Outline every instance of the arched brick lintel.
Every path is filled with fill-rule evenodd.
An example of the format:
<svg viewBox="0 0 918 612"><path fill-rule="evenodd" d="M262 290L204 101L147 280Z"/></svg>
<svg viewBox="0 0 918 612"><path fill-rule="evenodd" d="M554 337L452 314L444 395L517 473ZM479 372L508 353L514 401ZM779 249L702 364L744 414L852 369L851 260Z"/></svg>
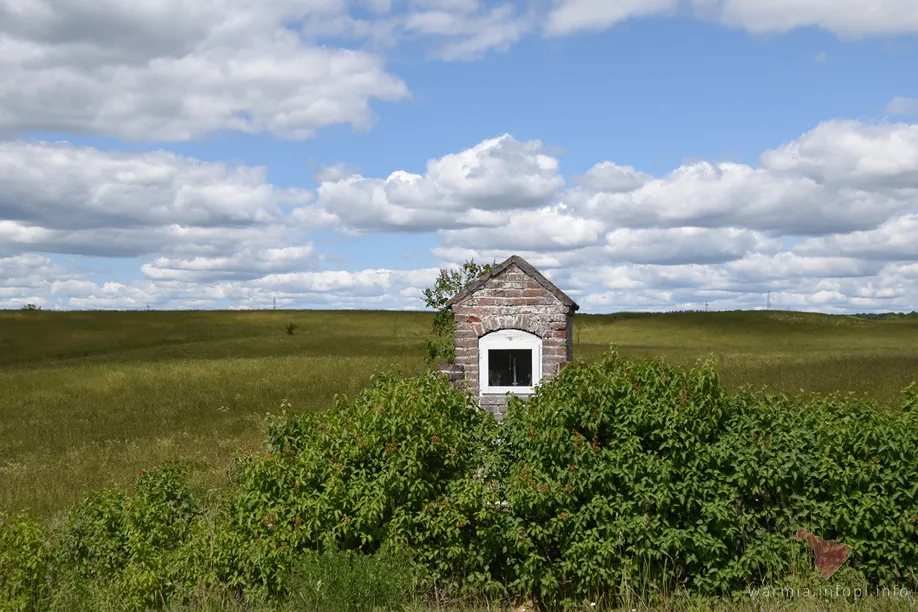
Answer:
<svg viewBox="0 0 918 612"><path fill-rule="evenodd" d="M489 316L481 317L481 320L472 324L472 326L478 338L495 331L514 329L527 332L535 335L543 339L548 332L552 331L550 326L539 320L540 318L523 315L502 315L500 316Z"/></svg>

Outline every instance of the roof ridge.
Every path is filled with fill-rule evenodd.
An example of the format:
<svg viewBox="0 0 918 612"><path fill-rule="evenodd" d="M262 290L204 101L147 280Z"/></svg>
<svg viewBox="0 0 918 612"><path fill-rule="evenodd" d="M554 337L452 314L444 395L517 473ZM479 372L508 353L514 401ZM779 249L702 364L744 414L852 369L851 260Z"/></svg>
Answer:
<svg viewBox="0 0 918 612"><path fill-rule="evenodd" d="M487 282L514 264L540 284L566 306L573 311L579 310L579 306L565 293L542 274L534 267L518 255L512 255L504 261L491 268L488 272L481 276L461 290L446 303L445 307L450 309L454 305L466 299L473 293L480 289Z"/></svg>

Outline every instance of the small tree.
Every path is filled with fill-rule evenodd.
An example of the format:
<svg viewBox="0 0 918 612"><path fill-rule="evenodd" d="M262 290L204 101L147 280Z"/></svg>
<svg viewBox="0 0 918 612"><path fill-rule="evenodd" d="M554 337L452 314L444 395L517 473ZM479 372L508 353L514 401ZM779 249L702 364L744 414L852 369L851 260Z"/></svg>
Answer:
<svg viewBox="0 0 918 612"><path fill-rule="evenodd" d="M492 269L492 264L479 265L472 260L468 260L463 265L461 269L441 270L434 286L423 291L425 306L437 310L434 320L432 332L434 337L427 340L427 355L426 360L429 364L440 358L444 358L450 364L455 362L454 329L455 322L453 313L445 307L447 302L469 284Z"/></svg>

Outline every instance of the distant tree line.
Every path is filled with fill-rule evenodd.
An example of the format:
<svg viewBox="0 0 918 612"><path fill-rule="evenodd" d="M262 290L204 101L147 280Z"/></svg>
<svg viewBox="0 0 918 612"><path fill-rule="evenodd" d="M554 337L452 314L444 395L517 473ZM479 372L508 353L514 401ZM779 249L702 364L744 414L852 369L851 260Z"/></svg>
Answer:
<svg viewBox="0 0 918 612"><path fill-rule="evenodd" d="M869 313L855 314L850 316L864 319L873 320L888 320L911 319L918 319L918 312L914 311L907 313L900 312L898 313L893 312L881 313Z"/></svg>

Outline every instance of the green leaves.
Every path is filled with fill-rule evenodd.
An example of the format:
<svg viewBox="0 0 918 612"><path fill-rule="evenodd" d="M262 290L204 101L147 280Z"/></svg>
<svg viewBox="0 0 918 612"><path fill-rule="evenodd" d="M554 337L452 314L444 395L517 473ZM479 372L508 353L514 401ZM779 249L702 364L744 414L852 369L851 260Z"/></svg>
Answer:
<svg viewBox="0 0 918 612"><path fill-rule="evenodd" d="M526 401L513 396L502 424L440 378L375 375L372 385L354 398L339 396L325 414L293 414L288 402L268 421L267 453L237 459L231 488L217 495L194 495L180 466L171 464L145 474L133 489L100 491L75 508L59 530L46 531L26 515L0 518L0 595L11 609L46 609L71 578L110 594L120 607L139 609L185 599L193 589L225 589L242 598L257 594L311 608L355 609L393 605L406 584L443 595L482 594L533 598L552 608L591 602L622 603L637 594L647 603L680 589L725 596L763 584L773 584L811 566L793 537L798 528L850 545L854 552L837 576L874 585L918 586L912 568L918 567L918 437L915 386L907 387L902 411L887 411L850 395L790 397L749 392L725 393L710 360L686 372L659 361L628 362L612 351L593 364L573 363Z"/></svg>
<svg viewBox="0 0 918 612"><path fill-rule="evenodd" d="M187 483L185 469L177 463L170 463L145 473L131 493L110 489L90 496L71 512L59 538L57 554L60 572L111 586L129 608L142 608L160 602L174 590L182 572L178 569L176 550L190 542L193 526L200 509Z"/></svg>
<svg viewBox="0 0 918 612"><path fill-rule="evenodd" d="M378 374L370 387L351 401L341 397L325 415L287 415L269 422L269 457L239 465L237 492L228 504L229 529L258 550L259 564L241 557L235 577L246 583L258 583L276 593L284 587L280 578L288 572L295 556L274 554L282 547L290 551L348 550L372 554L386 542L411 550L428 583L455 580L456 567L466 568L461 575L487 576L493 547L487 536L498 511L485 505L500 500L479 475L479 467L488 466L495 426L493 416L469 405L470 398L453 390L446 381L429 376L407 379Z"/></svg>
<svg viewBox="0 0 918 612"><path fill-rule="evenodd" d="M514 401L501 427L506 455L502 490L521 532L511 540L507 581L549 604L627 596L626 587L645 593L664 593L687 587L702 593L725 595L755 583L779 581L789 571L793 532L800 526L855 547L847 566L872 583L900 582L918 562L918 487L918 434L909 412L894 414L850 396L791 398L750 393L727 394L720 385L713 362L702 363L687 373L657 361L626 362L612 352L593 364L568 367L526 403ZM915 394L906 390L907 407Z"/></svg>
<svg viewBox="0 0 918 612"><path fill-rule="evenodd" d="M0 610L25 610L36 609L39 603L47 593L46 573L50 560L51 550L43 529L32 517L25 513L10 517L0 512Z"/></svg>
<svg viewBox="0 0 918 612"><path fill-rule="evenodd" d="M441 269L434 286L423 291L423 299L426 307L437 311L434 318L432 333L433 337L426 341L427 354L426 359L428 363L432 363L442 358L448 363L453 363L455 359L454 332L454 314L446 308L446 304L465 287L482 275L490 271L492 266L488 264L482 265L476 264L473 259L464 263L461 269L445 270Z"/></svg>

